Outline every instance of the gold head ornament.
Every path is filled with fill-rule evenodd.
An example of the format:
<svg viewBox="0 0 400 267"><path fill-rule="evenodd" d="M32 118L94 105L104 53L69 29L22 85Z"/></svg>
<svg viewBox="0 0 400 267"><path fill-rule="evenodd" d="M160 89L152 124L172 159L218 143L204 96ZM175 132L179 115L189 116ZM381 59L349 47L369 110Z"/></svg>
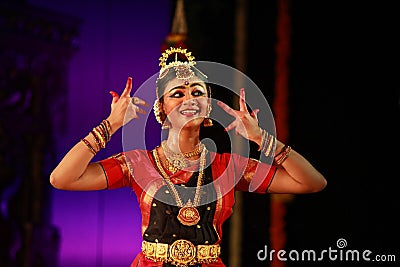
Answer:
<svg viewBox="0 0 400 267"><path fill-rule="evenodd" d="M174 68L177 78L187 80L194 76L193 70L191 68L197 63L194 61L195 57L185 48L178 47L171 47L164 51L159 59L160 62L159 65L161 67L158 79L162 79L168 72L172 68ZM168 59L170 59L171 55L174 55L174 58L168 62ZM185 59L182 62L181 58Z"/></svg>

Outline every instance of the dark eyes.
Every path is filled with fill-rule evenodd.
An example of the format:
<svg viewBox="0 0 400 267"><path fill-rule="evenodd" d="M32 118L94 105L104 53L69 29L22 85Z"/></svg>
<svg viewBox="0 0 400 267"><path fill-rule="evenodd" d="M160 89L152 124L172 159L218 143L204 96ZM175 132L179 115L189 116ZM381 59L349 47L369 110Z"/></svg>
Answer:
<svg viewBox="0 0 400 267"><path fill-rule="evenodd" d="M194 90L193 92L192 90L192 95L195 96L202 96L206 94L202 91L198 90Z"/></svg>
<svg viewBox="0 0 400 267"><path fill-rule="evenodd" d="M184 93L180 91L177 91L170 95L170 97L178 98L183 97L184 97L185 94ZM192 93L192 95L196 97L203 96L206 94L203 91L199 90L193 90Z"/></svg>

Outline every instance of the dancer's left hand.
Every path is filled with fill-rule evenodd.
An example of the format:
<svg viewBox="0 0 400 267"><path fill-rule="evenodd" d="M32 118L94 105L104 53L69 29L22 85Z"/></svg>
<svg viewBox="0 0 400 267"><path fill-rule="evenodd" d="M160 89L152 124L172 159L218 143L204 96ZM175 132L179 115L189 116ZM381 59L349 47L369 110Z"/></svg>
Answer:
<svg viewBox="0 0 400 267"><path fill-rule="evenodd" d="M253 141L260 145L262 137L262 131L259 125L257 115L260 109L255 109L250 113L247 108L246 103L245 96L245 92L244 88L241 88L240 91L239 110L236 110L230 107L226 104L221 101L218 101L217 104L227 113L236 119L226 127L224 131L229 131L234 129L236 134L238 134L249 140Z"/></svg>

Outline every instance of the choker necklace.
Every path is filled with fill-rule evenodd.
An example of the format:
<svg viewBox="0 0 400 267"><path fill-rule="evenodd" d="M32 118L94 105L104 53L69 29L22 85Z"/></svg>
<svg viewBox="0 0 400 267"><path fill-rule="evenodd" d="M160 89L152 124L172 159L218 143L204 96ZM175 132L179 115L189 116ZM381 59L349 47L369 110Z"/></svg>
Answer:
<svg viewBox="0 0 400 267"><path fill-rule="evenodd" d="M173 151L168 147L167 142L165 139L161 144L162 147L166 158L166 167L170 172L175 173L180 170L184 169L190 166L190 162L188 159L192 157L200 155L204 149L205 146L201 142L196 146L194 150L187 152L181 153L177 153Z"/></svg>
<svg viewBox="0 0 400 267"><path fill-rule="evenodd" d="M162 166L156 149L152 150L153 154L157 168L163 177L166 182L168 187L173 194L176 201L178 207L180 208L178 213L177 218L183 225L188 226L192 226L197 224L200 220L200 216L199 212L196 207L200 205L201 187L203 180L204 170L206 163L206 158L207 150L203 147L200 157L200 162L199 171L195 193L193 201L193 204L189 198L186 204L183 204L178 192L167 173L164 170Z"/></svg>

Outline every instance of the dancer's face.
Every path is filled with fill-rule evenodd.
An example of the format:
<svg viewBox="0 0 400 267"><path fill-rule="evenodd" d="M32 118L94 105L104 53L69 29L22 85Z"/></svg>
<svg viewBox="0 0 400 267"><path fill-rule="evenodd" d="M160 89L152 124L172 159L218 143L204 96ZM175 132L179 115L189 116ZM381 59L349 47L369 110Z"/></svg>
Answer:
<svg viewBox="0 0 400 267"><path fill-rule="evenodd" d="M168 82L163 95L163 108L173 128L195 127L199 127L209 112L209 106L210 102L208 96L206 85L202 80L196 77L192 77L191 79L187 80L178 79L176 78Z"/></svg>

